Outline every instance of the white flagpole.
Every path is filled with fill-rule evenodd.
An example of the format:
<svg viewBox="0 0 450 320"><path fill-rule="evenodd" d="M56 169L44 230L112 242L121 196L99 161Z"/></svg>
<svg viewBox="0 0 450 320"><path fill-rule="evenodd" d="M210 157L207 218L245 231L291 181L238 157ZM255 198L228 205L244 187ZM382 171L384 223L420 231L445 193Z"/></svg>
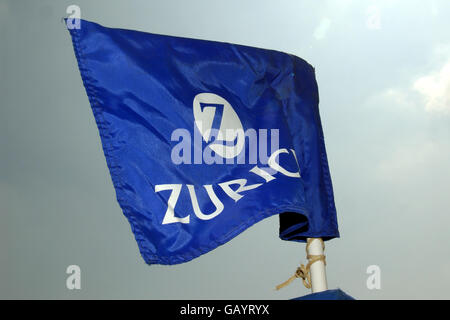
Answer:
<svg viewBox="0 0 450 320"><path fill-rule="evenodd" d="M312 293L320 292L328 290L327 283L325 267L325 260L318 260L310 265L311 285ZM321 238L308 238L309 245L307 247L307 256L324 256L324 246L323 242Z"/></svg>
<svg viewBox="0 0 450 320"><path fill-rule="evenodd" d="M326 262L324 252L324 241L320 238L307 238L306 250L308 262L306 266L302 263L297 269L294 275L284 282L276 286L276 291L288 285L297 278L301 278L305 287L310 289L311 287L312 293L322 292L328 290L325 268Z"/></svg>

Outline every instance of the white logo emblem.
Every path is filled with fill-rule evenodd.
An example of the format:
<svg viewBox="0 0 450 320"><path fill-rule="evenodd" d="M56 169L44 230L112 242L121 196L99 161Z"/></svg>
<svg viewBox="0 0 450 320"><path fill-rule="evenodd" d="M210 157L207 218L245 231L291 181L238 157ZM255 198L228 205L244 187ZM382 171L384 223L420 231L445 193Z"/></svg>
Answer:
<svg viewBox="0 0 450 320"><path fill-rule="evenodd" d="M233 158L240 154L245 145L245 137L242 124L237 114L228 101L218 95L211 93L201 93L196 95L193 101L193 112L196 126L201 134L205 142L209 142L211 138L211 130L217 130L216 140L207 146L223 158Z"/></svg>

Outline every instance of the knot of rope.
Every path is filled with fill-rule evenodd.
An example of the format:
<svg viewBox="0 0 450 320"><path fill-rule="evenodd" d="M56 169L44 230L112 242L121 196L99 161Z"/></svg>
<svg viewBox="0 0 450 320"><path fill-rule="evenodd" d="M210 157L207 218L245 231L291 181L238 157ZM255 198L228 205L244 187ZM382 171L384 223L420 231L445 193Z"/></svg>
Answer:
<svg viewBox="0 0 450 320"><path fill-rule="evenodd" d="M276 291L288 285L297 278L301 278L303 283L306 288L311 289L311 281L310 268L312 264L318 261L322 261L326 265L325 255L309 255L308 250L311 243L316 238L308 238L307 241L306 249L308 262L306 266L302 264L298 267L293 276L292 276L287 280L276 287ZM318 238L321 242L323 248L324 250L324 244L322 239Z"/></svg>

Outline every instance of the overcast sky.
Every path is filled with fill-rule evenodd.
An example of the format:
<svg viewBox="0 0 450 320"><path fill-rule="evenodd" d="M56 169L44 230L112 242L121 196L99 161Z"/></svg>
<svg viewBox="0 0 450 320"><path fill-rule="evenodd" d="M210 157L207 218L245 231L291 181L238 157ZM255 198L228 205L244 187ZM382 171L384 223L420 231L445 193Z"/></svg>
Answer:
<svg viewBox="0 0 450 320"><path fill-rule="evenodd" d="M450 276L450 195L450 2L409 0L271 1L254 0L202 1L12 1L0 0L0 298L51 298L244 299L288 299L309 293L298 280L277 293L273 287L286 280L305 259L304 245L278 239L278 217L274 216L258 223L225 245L188 263L175 266L147 266L141 257L128 223L115 199L115 194L103 154L98 133L78 70L69 35L61 21L69 4L80 6L82 18L108 26L179 36L236 43L288 52L304 58L316 68L320 94L320 107L342 238L327 242L327 274L330 289L338 287L359 299L384 299L449 298ZM82 274L82 289L70 291L66 288L66 267L73 264L80 265ZM381 269L381 290L368 290L366 268L377 264Z"/></svg>

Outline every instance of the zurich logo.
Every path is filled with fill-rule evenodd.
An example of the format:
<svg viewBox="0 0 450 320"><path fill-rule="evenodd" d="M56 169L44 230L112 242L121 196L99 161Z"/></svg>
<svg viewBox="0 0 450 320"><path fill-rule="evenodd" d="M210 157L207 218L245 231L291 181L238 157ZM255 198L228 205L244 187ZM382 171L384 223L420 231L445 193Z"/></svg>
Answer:
<svg viewBox="0 0 450 320"><path fill-rule="evenodd" d="M245 135L241 121L230 103L219 95L211 93L200 93L195 96L193 102L193 112L196 126L207 144L212 138L214 129L216 133L215 140L207 146L221 157L229 159L235 157L241 153L245 145Z"/></svg>

